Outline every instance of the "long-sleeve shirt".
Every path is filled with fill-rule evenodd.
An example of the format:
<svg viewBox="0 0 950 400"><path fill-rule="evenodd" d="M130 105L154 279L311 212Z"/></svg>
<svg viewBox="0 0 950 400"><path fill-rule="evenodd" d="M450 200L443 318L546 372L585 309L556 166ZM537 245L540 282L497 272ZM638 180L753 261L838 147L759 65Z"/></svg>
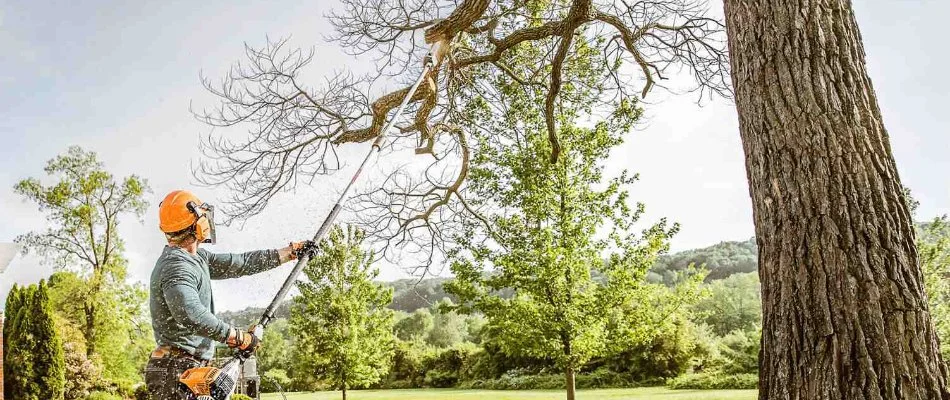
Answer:
<svg viewBox="0 0 950 400"><path fill-rule="evenodd" d="M210 280L226 279L255 274L277 267L280 263L277 250L264 250L235 254L215 254L199 248L196 256L178 247L166 246L152 271L150 283L150 307L154 336L157 344L173 346L184 350L201 359L211 359L214 354L214 342L225 342L231 326L214 316L214 307Z"/></svg>

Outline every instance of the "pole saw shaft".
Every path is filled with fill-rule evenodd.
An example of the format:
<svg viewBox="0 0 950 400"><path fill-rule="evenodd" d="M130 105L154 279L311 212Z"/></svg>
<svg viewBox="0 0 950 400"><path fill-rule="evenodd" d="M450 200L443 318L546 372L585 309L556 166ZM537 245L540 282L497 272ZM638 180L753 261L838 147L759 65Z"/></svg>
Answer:
<svg viewBox="0 0 950 400"><path fill-rule="evenodd" d="M392 118L384 127L372 145L369 151L325 219L313 238L313 242L318 244L333 224L341 209L351 188L360 176L364 168L374 153L380 151L386 136L397 120L433 66L433 61L431 53L425 57L422 73L405 96ZM298 259L293 269L263 314L257 326L262 330L272 320L277 308L286 296L304 267L309 262L310 254L306 253Z"/></svg>

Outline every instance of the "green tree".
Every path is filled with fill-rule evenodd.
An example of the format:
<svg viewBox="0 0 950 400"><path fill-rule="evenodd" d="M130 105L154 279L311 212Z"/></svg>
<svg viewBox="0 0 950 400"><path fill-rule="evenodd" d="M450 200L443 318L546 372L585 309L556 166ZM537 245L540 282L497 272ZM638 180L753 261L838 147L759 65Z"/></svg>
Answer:
<svg viewBox="0 0 950 400"><path fill-rule="evenodd" d="M64 399L65 381L65 361L62 341L56 328L53 313L48 294L46 282L42 281L38 284L23 288L14 286L9 295L5 309L11 318L4 327L4 368L6 372L4 390L6 397L11 399L34 400L60 400Z"/></svg>
<svg viewBox="0 0 950 400"><path fill-rule="evenodd" d="M762 317L760 287L757 273L748 273L734 274L724 279L712 281L704 286L708 292L708 296L698 301L693 307L693 316L695 320L709 325L717 335L724 336L736 330L755 331L760 326Z"/></svg>
<svg viewBox="0 0 950 400"><path fill-rule="evenodd" d="M466 319L467 331L468 340L475 344L481 344L482 342L483 329L487 322L486 318L480 314L475 314L471 315L468 315Z"/></svg>
<svg viewBox="0 0 950 400"><path fill-rule="evenodd" d="M290 323L295 343L296 373L308 374L321 379L340 389L345 400L347 389L365 386L379 381L388 371L393 353L393 311L386 308L392 299L392 290L372 281L378 276L378 269L372 268L372 254L361 249L364 233L352 227L345 230L334 226L327 239L320 243L318 253L304 269L309 281L297 284L301 294L295 298L291 311Z"/></svg>
<svg viewBox="0 0 950 400"><path fill-rule="evenodd" d="M87 347L91 340L85 335L84 324L86 312L85 297L89 295L88 279L72 271L57 271L49 279L49 289L53 308L59 317L58 325L61 331L78 331L80 334L64 336L64 343L71 344L72 349L82 348L87 354L86 360L98 365L93 369L100 372L102 376L96 376L94 380L102 378L117 384L129 385L138 381L141 367L145 362L154 344L146 307L147 292L141 284L127 284L123 282L113 282L103 288L99 295L98 309L109 318L99 318L97 324L97 353L89 357ZM88 371L82 371L82 375L69 377L71 382L88 375ZM80 371L75 369L68 369L67 374Z"/></svg>
<svg viewBox="0 0 950 400"><path fill-rule="evenodd" d="M447 348L466 341L469 339L468 332L467 318L452 310L454 303L447 299L432 306L433 314L433 320L432 327L428 332L425 338L427 344L440 348Z"/></svg>
<svg viewBox="0 0 950 400"><path fill-rule="evenodd" d="M399 340L410 341L424 340L433 326L434 319L432 314L428 308L420 308L396 322L394 326L394 331Z"/></svg>
<svg viewBox="0 0 950 400"><path fill-rule="evenodd" d="M270 323L264 333L262 340L266 344L256 353L259 373L265 377L262 382L262 388L277 389L273 385L274 381L283 388L288 382L287 362L291 357L293 351L293 347L290 337L290 331L287 319L279 318Z"/></svg>
<svg viewBox="0 0 950 400"><path fill-rule="evenodd" d="M928 223L918 227L917 245L926 287L931 315L941 347L941 351L944 361L950 360L950 223L947 216L941 216Z"/></svg>
<svg viewBox="0 0 950 400"><path fill-rule="evenodd" d="M659 254L667 250L667 238L677 230L662 221L647 227L640 236L632 233L645 208L640 204L631 208L626 187L637 178L624 172L608 180L602 168L611 150L621 143L621 136L630 129L642 111L629 101L613 102L607 118L586 120L602 93L594 77L603 72L594 59L603 55L579 42L564 62L565 74L575 78L560 91L558 122L561 138L561 157L555 164L550 161L551 145L545 134L543 88L526 89L502 75L492 79L499 97L490 102L477 96L467 100L465 115L470 129L492 132L491 136L482 136L474 146L467 189L472 209L479 210L478 217L467 219L464 231L455 238L460 246L452 252L452 269L457 279L445 285L446 291L459 297L462 310L483 312L506 353L554 359L564 374L568 400L574 400L574 374L592 358L649 339L670 313L670 307L679 307L687 297L659 301L658 285L646 284L644 276ZM541 47L518 46L510 59L519 61L512 69L528 68L546 50ZM514 296L501 296L507 290Z"/></svg>
<svg viewBox="0 0 950 400"><path fill-rule="evenodd" d="M18 347L26 344L20 341L18 336L22 325L21 320L24 314L23 310L25 293L28 289L14 285L8 293L4 309L5 318L3 329L3 346L4 350L3 361L5 374L4 379L4 392L5 398L12 398L13 394L27 387L29 378L32 374L32 366L21 358L29 354L22 354ZM12 375L11 371L13 366L18 366L18 373Z"/></svg>
<svg viewBox="0 0 950 400"><path fill-rule="evenodd" d="M45 232L31 232L15 239L29 251L35 251L60 269L74 268L85 280L77 305L81 305L82 329L87 340L86 347L88 355L97 354L97 348L106 340L100 332L107 320L114 317L115 309L108 308L106 303L122 303L125 299L115 299L110 290L122 290L119 286L124 285L127 261L122 257L123 242L118 232L119 217L127 213L142 218L147 206L143 195L150 190L145 180L134 175L118 180L104 169L96 154L74 146L48 162L44 171L56 181L50 185L44 185L38 178L28 178L16 183L15 192L38 205L51 225Z"/></svg>

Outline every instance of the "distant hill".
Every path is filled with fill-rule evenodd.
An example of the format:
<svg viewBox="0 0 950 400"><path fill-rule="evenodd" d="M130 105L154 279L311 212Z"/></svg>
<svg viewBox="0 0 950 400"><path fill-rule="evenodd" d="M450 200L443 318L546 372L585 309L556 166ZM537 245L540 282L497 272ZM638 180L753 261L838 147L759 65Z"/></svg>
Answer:
<svg viewBox="0 0 950 400"><path fill-rule="evenodd" d="M421 308L427 308L443 299L458 300L452 296L448 295L443 289L443 283L451 278L438 278L416 279L405 279L389 282L382 282L386 285L394 289L392 302L389 307L390 309L407 312L412 312ZM250 307L239 311L226 311L215 314L224 321L239 326L249 326L258 322L264 310L264 307ZM280 305L275 313L276 318L289 318L290 302L286 301Z"/></svg>
<svg viewBox="0 0 950 400"><path fill-rule="evenodd" d="M691 264L698 266L704 265L709 272L707 281L722 279L737 273L752 272L757 270L757 247L753 238L746 241L728 241L704 248L690 250L662 256L648 274L647 279L653 283L675 284L677 272L683 271ZM410 313L421 308L427 308L446 298L456 303L456 298L444 292L443 284L452 278L435 277L421 280L415 279L403 279L383 283L393 289L393 301L388 308ZM257 322L264 308L252 307L240 311L222 312L217 315L225 321L240 326L248 326ZM274 315L279 318L289 317L289 302L284 302Z"/></svg>
<svg viewBox="0 0 950 400"><path fill-rule="evenodd" d="M247 327L258 323L264 311L264 307L251 307L238 311L229 311L214 313L223 321L238 326L243 326ZM285 301L278 306L275 314L275 318L288 318L290 313L290 301Z"/></svg>
<svg viewBox="0 0 950 400"><path fill-rule="evenodd" d="M660 257L658 261L648 274L647 280L656 283L674 284L676 280L676 274L687 269L689 265L693 264L697 267L704 266L708 270L707 281L723 279L733 274L757 271L757 257L758 251L755 239L752 238L746 241L727 241L708 247L684 251Z"/></svg>
<svg viewBox="0 0 950 400"><path fill-rule="evenodd" d="M393 288L393 300L389 308L396 310L407 312L412 312L421 308L427 308L436 303L444 299L449 299L457 303L457 298L446 293L443 288L443 284L452 278L435 277L421 280L415 279L403 279L391 282L385 282L385 284Z"/></svg>

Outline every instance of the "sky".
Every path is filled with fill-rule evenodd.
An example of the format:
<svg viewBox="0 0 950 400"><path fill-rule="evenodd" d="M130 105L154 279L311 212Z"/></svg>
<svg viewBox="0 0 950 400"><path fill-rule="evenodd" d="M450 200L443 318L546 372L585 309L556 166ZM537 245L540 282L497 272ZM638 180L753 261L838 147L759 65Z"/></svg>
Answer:
<svg viewBox="0 0 950 400"><path fill-rule="evenodd" d="M0 0L0 222L0 242L12 242L17 235L45 228L45 219L35 206L20 199L11 188L24 177L42 177L45 162L73 144L97 152L107 169L119 177L134 174L147 178L153 191L149 196L151 206L142 221L125 217L119 226L126 244L130 279L145 282L164 243L157 226L157 204L168 191L187 187L212 204L224 191L196 186L189 165L198 158L197 141L210 130L190 116L189 106L200 107L213 101L200 85L199 73L219 78L232 63L243 58L243 44L261 45L269 38L290 37L291 46L316 48L319 58L304 76L314 83L335 71L366 68L366 61L346 55L334 44L323 41L331 28L323 16L334 6L334 1L272 1L262 2L204 1L123 2L116 1L58 2ZM648 220L664 217L683 226L671 244L675 251L753 237L754 228L735 108L728 100L712 100L697 106L695 97L654 93L646 106L647 120L613 153L608 169L640 172L641 179L632 189L632 199L646 203ZM943 78L950 58L943 42L942 16L950 15L950 2L862 0L854 2L869 67L902 179L921 204L917 214L923 219L950 212L950 144L949 81ZM240 226L222 227L212 251L222 252L281 247L290 241L311 237L348 175L346 170L313 186L280 196L265 212ZM286 266L261 275L213 283L217 307L222 311L267 304L290 269ZM53 271L34 256L18 256L0 276L0 300L14 283L34 283ZM398 265L383 265L381 277L388 280L406 276ZM722 2L713 0L712 7L719 10Z"/></svg>

